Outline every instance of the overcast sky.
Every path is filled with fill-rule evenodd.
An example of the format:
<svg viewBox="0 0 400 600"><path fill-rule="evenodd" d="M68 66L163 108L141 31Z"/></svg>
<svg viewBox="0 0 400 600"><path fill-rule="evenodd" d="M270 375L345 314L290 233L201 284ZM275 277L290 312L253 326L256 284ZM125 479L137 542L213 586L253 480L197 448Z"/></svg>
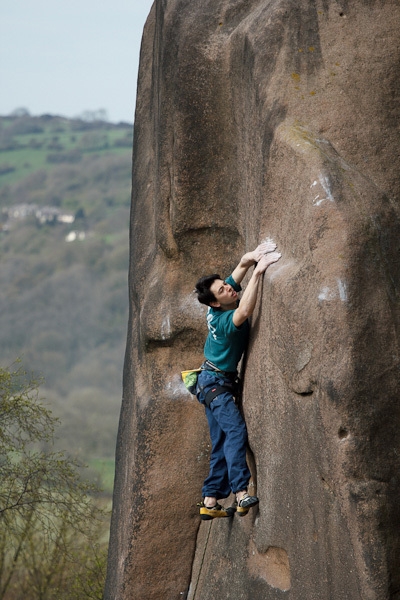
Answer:
<svg viewBox="0 0 400 600"><path fill-rule="evenodd" d="M17 108L24 107L33 115L48 113L71 117L76 116L87 110L105 109L111 122L126 121L133 123L140 43L144 24L154 0L2 0L0 11L0 115L5 116Z"/></svg>

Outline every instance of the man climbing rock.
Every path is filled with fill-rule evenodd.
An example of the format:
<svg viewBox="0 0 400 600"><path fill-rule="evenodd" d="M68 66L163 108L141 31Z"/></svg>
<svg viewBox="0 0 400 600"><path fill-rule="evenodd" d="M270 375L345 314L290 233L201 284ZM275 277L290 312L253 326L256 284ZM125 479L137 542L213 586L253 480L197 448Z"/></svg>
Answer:
<svg viewBox="0 0 400 600"><path fill-rule="evenodd" d="M212 446L209 475L204 482L202 492L203 500L200 504L200 515L203 520L233 516L235 511L241 516L247 514L250 508L260 502L256 496L250 496L247 491L251 475L246 460L247 431L245 423L234 400L238 364L247 346L249 333L249 319L256 306L258 286L266 269L282 257L273 241L267 240L259 245L254 251L244 254L239 263L232 273L224 282L218 274L203 277L195 284L199 302L208 306L207 323L209 332L205 344L204 351L205 361L202 365L197 383L196 394L199 401L204 404L209 427ZM239 303L238 293L242 290L240 285L248 270L252 265L256 265L248 284ZM232 491L237 498L234 507L224 508L217 501L228 497Z"/></svg>

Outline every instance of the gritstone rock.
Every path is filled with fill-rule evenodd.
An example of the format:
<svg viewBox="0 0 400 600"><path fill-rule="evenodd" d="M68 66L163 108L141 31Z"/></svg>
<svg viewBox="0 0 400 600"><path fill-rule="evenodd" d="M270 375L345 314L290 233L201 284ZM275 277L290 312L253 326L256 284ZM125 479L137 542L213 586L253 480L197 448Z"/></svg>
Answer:
<svg viewBox="0 0 400 600"><path fill-rule="evenodd" d="M400 5L398 0L236 0L156 0L145 26L141 54L134 136L130 274L130 316L124 376L124 389L117 449L114 501L105 599L110 600L246 599L341 600L379 600L400 598L400 452L399 351ZM206 330L204 311L192 292L198 276L216 271L227 276L242 254L268 235L277 242L283 258L267 272L252 325L251 342L244 367L243 409L249 433L252 488L261 504L244 518L200 523L196 505L208 467L210 448L205 413L180 382L180 371L200 366Z"/></svg>

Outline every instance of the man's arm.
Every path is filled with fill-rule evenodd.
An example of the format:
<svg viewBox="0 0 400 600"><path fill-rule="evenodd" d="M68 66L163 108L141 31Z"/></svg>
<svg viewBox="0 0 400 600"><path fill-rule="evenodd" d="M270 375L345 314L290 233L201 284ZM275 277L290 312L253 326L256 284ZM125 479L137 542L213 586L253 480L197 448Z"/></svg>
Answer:
<svg viewBox="0 0 400 600"><path fill-rule="evenodd" d="M241 282L245 276L249 268L259 261L265 254L272 251L276 249L276 244L271 240L267 240L261 243L254 251L247 253L243 255L239 263L232 273L232 276L235 282L240 285Z"/></svg>
<svg viewBox="0 0 400 600"><path fill-rule="evenodd" d="M253 314L257 299L258 286L263 274L270 265L276 262L280 259L281 255L279 252L271 252L262 256L254 270L249 282L243 294L238 307L233 314L233 322L236 327L238 327L248 318Z"/></svg>

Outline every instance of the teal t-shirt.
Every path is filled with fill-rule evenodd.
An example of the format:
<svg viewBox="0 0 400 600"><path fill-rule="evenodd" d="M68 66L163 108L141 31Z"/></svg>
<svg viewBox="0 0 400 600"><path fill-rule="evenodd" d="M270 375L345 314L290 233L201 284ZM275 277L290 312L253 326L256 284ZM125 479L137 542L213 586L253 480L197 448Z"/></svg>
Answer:
<svg viewBox="0 0 400 600"><path fill-rule="evenodd" d="M207 316L207 323L209 331L205 344L204 351L205 358L210 361L222 371L232 372L236 371L238 363L242 356L247 346L249 334L249 324L247 320L239 327L236 327L233 322L233 316L234 310L229 310L225 311L219 308L208 307ZM231 285L238 293L242 287L236 283L230 275L225 281Z"/></svg>

